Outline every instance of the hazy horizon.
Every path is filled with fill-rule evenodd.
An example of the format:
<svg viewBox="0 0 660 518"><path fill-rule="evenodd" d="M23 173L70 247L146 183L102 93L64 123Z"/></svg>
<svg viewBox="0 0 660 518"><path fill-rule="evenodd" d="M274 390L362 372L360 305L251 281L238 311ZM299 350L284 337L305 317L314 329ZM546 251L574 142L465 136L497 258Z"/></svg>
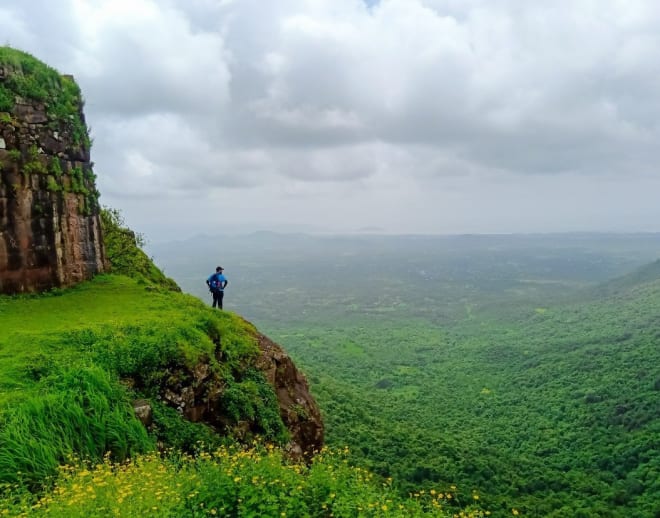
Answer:
<svg viewBox="0 0 660 518"><path fill-rule="evenodd" d="M444 238L448 239L457 238L545 238L558 237L582 239L605 237L607 238L646 237L660 237L660 232L654 231L625 232L609 231L577 231L553 232L467 233L426 233L422 232L394 233L371 231L335 232L316 230L306 230L302 228L298 229L294 227L282 227L279 231L265 228L253 230L232 229L207 232L198 232L184 236L175 236L158 240L151 239L148 235L136 229L145 238L147 247L211 238L219 236L233 238L250 237L262 235L289 236L302 236L316 238L352 238L356 237L411 238Z"/></svg>

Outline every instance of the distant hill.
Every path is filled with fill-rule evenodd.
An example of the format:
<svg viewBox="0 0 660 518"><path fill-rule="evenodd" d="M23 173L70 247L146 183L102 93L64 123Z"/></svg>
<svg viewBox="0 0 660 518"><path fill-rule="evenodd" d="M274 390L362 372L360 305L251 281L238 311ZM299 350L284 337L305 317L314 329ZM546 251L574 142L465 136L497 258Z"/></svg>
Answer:
<svg viewBox="0 0 660 518"><path fill-rule="evenodd" d="M611 295L612 294L629 290L645 284L652 283L660 281L660 259L643 266L626 275L616 278L601 284L594 289L595 293L601 296Z"/></svg>

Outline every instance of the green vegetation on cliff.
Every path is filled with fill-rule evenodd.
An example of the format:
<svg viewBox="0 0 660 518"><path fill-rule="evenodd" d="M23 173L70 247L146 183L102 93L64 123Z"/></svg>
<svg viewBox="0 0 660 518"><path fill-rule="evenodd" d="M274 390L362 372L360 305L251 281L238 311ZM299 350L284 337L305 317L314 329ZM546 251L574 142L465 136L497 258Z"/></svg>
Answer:
<svg viewBox="0 0 660 518"><path fill-rule="evenodd" d="M137 397L147 398L159 408L159 391L170 383L169 377L184 375L200 363L207 363L225 383L240 385L244 377L249 376L258 351L254 329L237 316L227 312L212 312L198 300L125 277L102 276L64 292L38 297L0 298L0 314L3 324L0 333L0 402L3 408L0 435L0 482L37 487L73 454L98 461L110 450L115 460L123 460L133 453L153 449L156 439L181 447L175 437L181 433L167 421L168 414L161 411L163 422L157 422L151 437L134 416L131 400ZM284 434L282 422L260 422L263 434L275 440ZM198 439L208 440L212 435L199 424L199 436L187 435L192 441L188 448ZM247 418L239 411L234 414L234 422ZM219 351L213 336L223 338ZM215 360L221 354L224 361Z"/></svg>
<svg viewBox="0 0 660 518"><path fill-rule="evenodd" d="M174 280L167 277L162 272L145 253L142 248L145 244L143 236L134 232L126 226L123 217L119 210L103 207L100 213L106 255L111 265L112 272L136 278L176 291L180 291Z"/></svg>
<svg viewBox="0 0 660 518"><path fill-rule="evenodd" d="M14 108L17 96L21 98L44 103L46 107L46 112L55 124L66 123L71 129L73 141L84 146L89 150L90 143L87 128L81 115L83 102L80 89L72 77L61 75L54 69L27 53L7 46L1 46L0 51L0 64L7 72L7 77L0 82L0 112L11 112Z"/></svg>
<svg viewBox="0 0 660 518"><path fill-rule="evenodd" d="M69 289L29 296L0 296L0 513L19 516L253 516L447 516L463 508L469 516L482 516L476 494L459 495L453 488L442 486L404 498L393 490L392 482L350 465L344 453L320 452L310 464L294 461L278 447L288 440L272 388L254 365L259 352L255 328L234 313L213 310L194 297L172 290L173 285L140 251L134 234L124 227L118 213L105 213L104 230L109 236L109 252L115 271L134 275L105 274ZM214 428L182 419L180 409L174 409L167 393L192 384L199 369L208 369L220 383L222 417ZM147 427L136 417L135 399L146 400L153 409L153 423Z"/></svg>

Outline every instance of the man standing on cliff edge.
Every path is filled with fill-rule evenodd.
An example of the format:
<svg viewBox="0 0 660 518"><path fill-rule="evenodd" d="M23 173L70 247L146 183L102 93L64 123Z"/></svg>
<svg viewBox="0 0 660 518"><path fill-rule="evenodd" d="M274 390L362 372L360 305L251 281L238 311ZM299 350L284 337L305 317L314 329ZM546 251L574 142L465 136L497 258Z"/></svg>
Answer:
<svg viewBox="0 0 660 518"><path fill-rule="evenodd" d="M213 300L212 307L215 308L216 304L219 309L223 309L223 304L224 290L228 283L228 281L223 273L223 269L220 265L216 269L215 273L211 274L206 281L206 283L213 296Z"/></svg>

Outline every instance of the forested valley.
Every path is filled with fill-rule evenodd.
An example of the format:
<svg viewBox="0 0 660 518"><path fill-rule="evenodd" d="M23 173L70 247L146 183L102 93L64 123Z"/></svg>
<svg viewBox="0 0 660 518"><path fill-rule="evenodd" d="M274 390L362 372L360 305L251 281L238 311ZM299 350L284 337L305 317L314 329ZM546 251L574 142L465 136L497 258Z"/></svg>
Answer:
<svg viewBox="0 0 660 518"><path fill-rule="evenodd" d="M393 479L403 494L413 490L449 491L461 502L476 500L494 516L660 516L660 261L660 235L581 234L510 236L316 236L261 233L248 236L202 236L182 242L149 246L157 262L187 291L207 300L204 279L220 263L230 281L225 308L240 313L285 347L307 374L323 412L330 446L349 446L352 461Z"/></svg>

